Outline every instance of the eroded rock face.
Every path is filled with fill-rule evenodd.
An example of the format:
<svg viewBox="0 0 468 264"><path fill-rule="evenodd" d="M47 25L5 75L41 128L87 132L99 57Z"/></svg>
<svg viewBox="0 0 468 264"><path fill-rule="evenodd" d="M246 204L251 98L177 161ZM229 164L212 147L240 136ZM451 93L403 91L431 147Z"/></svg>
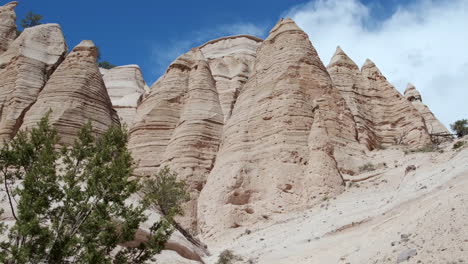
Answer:
<svg viewBox="0 0 468 264"><path fill-rule="evenodd" d="M208 61L213 77L216 82L216 88L218 92L225 122L229 119L232 113L238 94L253 72L253 67L256 56L256 51L262 40L251 36L243 35L238 36L226 37L208 42L200 47L201 52Z"/></svg>
<svg viewBox="0 0 468 264"><path fill-rule="evenodd" d="M450 133L447 129L434 115L426 105L422 103L422 98L419 92L415 87L415 86L409 83L404 93L405 98L412 103L415 108L420 112L423 117L429 133L434 134L448 134Z"/></svg>
<svg viewBox="0 0 468 264"><path fill-rule="evenodd" d="M329 72L333 82L347 103L352 112L357 125L358 136L358 140L370 150L391 145L404 144L416 147L423 146L431 142L423 117L386 79L372 61L367 60L360 71L357 65L338 47L328 67Z"/></svg>
<svg viewBox="0 0 468 264"><path fill-rule="evenodd" d="M26 114L24 118L24 122L21 128L24 129L32 127L47 113L52 110L49 117L50 124L56 128L60 136L60 143L69 145L73 143L76 138L79 131L83 125L90 121L95 133L100 134L104 132L110 126L114 124L119 124L118 116L113 108L103 80L96 63L97 49L92 41L83 41L75 47L52 75L44 88L39 95L37 101Z"/></svg>
<svg viewBox="0 0 468 264"><path fill-rule="evenodd" d="M127 65L125 66L119 66L108 70L100 69L109 95L114 108L116 110L121 122L127 124L127 126L132 126L136 112L136 108L138 103L145 91L146 84L144 80L140 69L138 65Z"/></svg>
<svg viewBox="0 0 468 264"><path fill-rule="evenodd" d="M215 161L223 125L223 115L216 87L208 63L199 49L194 49L188 53L181 56L171 65L164 76L154 84L149 95L138 108L135 124L131 130L129 147L138 163L137 173L144 175L151 175L158 171L162 166L168 166L178 174L180 178L185 180L190 184L191 200L187 206L187 213L185 217L180 219L183 226L193 231L196 226L196 203L198 196Z"/></svg>
<svg viewBox="0 0 468 264"><path fill-rule="evenodd" d="M22 33L9 47L7 51L0 55L0 142L12 138L17 132L23 121L23 117L35 101L46 83L49 77L54 71L63 59L67 50L66 44L60 26L56 24L46 24L24 29Z"/></svg>
<svg viewBox="0 0 468 264"><path fill-rule="evenodd" d="M0 54L6 51L11 43L13 42L16 37L16 14L14 10L18 3L18 2L14 1L6 4L0 7Z"/></svg>
<svg viewBox="0 0 468 264"><path fill-rule="evenodd" d="M355 140L355 130L352 122L350 132L342 130L343 136L337 135L340 125L338 119L346 123L353 119L337 118L338 113L345 117L344 111L347 107L344 101L334 89L330 77L305 33L290 18L279 22L270 32L269 36L258 49L253 73L240 93L231 116L224 128L222 144L215 165L199 198L198 209L199 226L204 234L208 235L227 228L233 228L256 222L275 213L284 213L313 205L325 196L332 196L343 191L343 182L334 155L335 141ZM337 113L340 106L344 107L343 112ZM335 98L339 102L331 102Z"/></svg>

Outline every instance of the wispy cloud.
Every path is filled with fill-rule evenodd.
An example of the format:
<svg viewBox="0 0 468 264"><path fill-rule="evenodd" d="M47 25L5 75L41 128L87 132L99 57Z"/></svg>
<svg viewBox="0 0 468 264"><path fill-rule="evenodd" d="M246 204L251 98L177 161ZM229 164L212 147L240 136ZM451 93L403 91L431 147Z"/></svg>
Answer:
<svg viewBox="0 0 468 264"><path fill-rule="evenodd" d="M413 82L422 93L423 100L439 118L447 125L455 120L468 117L468 108L466 104L468 96L468 35L465 31L468 27L468 0L435 1L427 0L416 0L396 8L394 12L384 19L379 19L376 13L376 5L366 5L358 0L317 0L304 5L294 7L286 14L296 20L294 21L309 34L311 40L325 64L328 63L337 45L340 45L353 60L360 65L368 58L372 59L387 77L400 91L404 90L407 82Z"/></svg>
<svg viewBox="0 0 468 264"><path fill-rule="evenodd" d="M187 52L192 48L199 46L208 41L225 36L236 35L251 35L263 38L268 31L266 26L259 25L255 25L251 23L235 23L231 24L224 24L211 28L203 29L196 31L182 39L174 39L164 45L155 44L152 48L153 72L155 73L155 78L150 81L155 81L158 77L164 73L169 64L179 56Z"/></svg>

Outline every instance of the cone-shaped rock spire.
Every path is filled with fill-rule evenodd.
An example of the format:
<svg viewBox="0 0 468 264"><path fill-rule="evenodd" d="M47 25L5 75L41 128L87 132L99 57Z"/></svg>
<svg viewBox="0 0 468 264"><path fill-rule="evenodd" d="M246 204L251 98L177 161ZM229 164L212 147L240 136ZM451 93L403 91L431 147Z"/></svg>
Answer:
<svg viewBox="0 0 468 264"><path fill-rule="evenodd" d="M282 19L270 32L269 36L259 47L252 77L247 82L240 93L230 118L224 127L223 140L215 165L201 194L198 205L199 225L203 231L209 234L228 228L246 225L262 220L262 215L268 215L274 212L287 212L310 206L318 202L319 193L332 195L343 191L342 179L332 153L335 140L341 140L336 135L340 132L351 140L355 137L353 124L344 123L344 129L340 130L339 117L333 115L340 106L347 107L343 100L336 99L330 77L307 36L291 19ZM313 124L320 117L323 125L316 124L318 131L329 131L329 135L322 138L318 146L315 142L315 133L311 132ZM309 171L310 162L317 163L310 168L320 168L320 173ZM316 113L318 108L332 114ZM317 103L322 98L323 102Z"/></svg>
<svg viewBox="0 0 468 264"><path fill-rule="evenodd" d="M63 59L67 50L67 47L60 26L56 24L46 24L28 28L26 28L16 40L9 46L8 50L0 55L0 91L0 142L12 138L16 133L23 122L23 118L26 112L37 99L39 93L43 88L49 77Z"/></svg>
<svg viewBox="0 0 468 264"><path fill-rule="evenodd" d="M338 46L333 56L332 57L330 62L327 68L330 68L336 66L343 66L349 68L353 70L359 70L359 68L355 63L355 62L348 57L346 53L342 50L340 46Z"/></svg>
<svg viewBox="0 0 468 264"><path fill-rule="evenodd" d="M413 84L409 83L404 93L405 98L412 103L415 108L420 112L424 119L427 129L430 134L448 134L450 133L446 127L439 121L431 111L428 106L422 103L422 98L419 92Z"/></svg>
<svg viewBox="0 0 468 264"><path fill-rule="evenodd" d="M85 40L75 47L52 75L44 88L39 95L37 101L26 114L22 128L29 128L33 126L47 113L52 110L49 117L50 122L59 132L61 144L71 145L77 137L78 133L83 125L90 121L95 133L101 134L110 126L114 124L119 124L118 117L113 108L96 61L97 53L97 49L92 41Z"/></svg>

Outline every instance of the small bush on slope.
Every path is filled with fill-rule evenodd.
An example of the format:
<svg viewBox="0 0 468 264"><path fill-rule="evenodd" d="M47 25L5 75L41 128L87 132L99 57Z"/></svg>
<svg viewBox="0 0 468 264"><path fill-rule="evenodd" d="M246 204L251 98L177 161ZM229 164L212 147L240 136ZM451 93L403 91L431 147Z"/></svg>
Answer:
<svg viewBox="0 0 468 264"><path fill-rule="evenodd" d="M464 146L465 144L465 142L464 141L460 141L458 142L457 142L453 145L453 149L458 149Z"/></svg>
<svg viewBox="0 0 468 264"><path fill-rule="evenodd" d="M26 263L144 263L162 250L173 230L171 217L162 218L151 227L149 240L135 248L119 247L122 243L133 240L135 233L146 217L143 212L146 208L143 204L130 205L126 202L130 196L140 189L140 185L131 178L133 161L127 148L127 134L121 127L112 127L99 138L93 136L91 125L86 125L82 128L74 145L60 151L56 148L59 138L56 130L50 127L47 116L40 121L37 127L28 132L22 131L0 150L0 173L9 198L11 212L16 221L8 231L8 241L0 241L0 263L16 264ZM22 187L12 187L14 182L18 180L22 181ZM0 229L7 230L0 222Z"/></svg>
<svg viewBox="0 0 468 264"><path fill-rule="evenodd" d="M376 169L374 165L371 163L366 163L366 164L360 167L359 166L359 171L362 172L374 171Z"/></svg>
<svg viewBox="0 0 468 264"><path fill-rule="evenodd" d="M182 203L188 201L190 197L187 191L187 184L183 181L177 181L177 174L170 171L168 167L164 167L154 178L146 180L144 186L143 191L145 195L145 199L149 205L159 208L163 215L172 218L177 215L183 215Z"/></svg>
<svg viewBox="0 0 468 264"><path fill-rule="evenodd" d="M237 261L241 261L242 259L240 256L236 255L230 250L224 250L224 251L220 253L218 260L216 263L217 264L232 264L236 262Z"/></svg>

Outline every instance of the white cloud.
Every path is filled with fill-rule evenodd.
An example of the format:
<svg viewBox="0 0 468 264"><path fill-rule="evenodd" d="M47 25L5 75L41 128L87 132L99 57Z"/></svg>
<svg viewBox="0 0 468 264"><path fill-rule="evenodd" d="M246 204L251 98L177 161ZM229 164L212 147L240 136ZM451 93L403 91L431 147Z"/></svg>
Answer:
<svg viewBox="0 0 468 264"><path fill-rule="evenodd" d="M179 56L187 52L192 48L199 46L211 40L222 37L233 35L251 35L259 37L264 37L268 31L266 26L255 25L251 23L233 23L231 24L224 24L208 29L204 29L197 31L195 31L191 34L186 36L182 39L174 39L164 45L155 44L152 48L153 70L157 76L154 77L159 79L159 75L162 75L170 64L172 62Z"/></svg>
<svg viewBox="0 0 468 264"><path fill-rule="evenodd" d="M385 19L378 18L373 5L365 5L358 0L317 0L304 5L294 7L288 12L288 16L293 18L299 26L306 31L325 64L327 65L337 45L341 46L344 50L358 65L362 65L366 58L371 58L397 89L403 92L408 82L412 82L422 94L423 102L428 105L438 118L446 125L462 118L468 118L468 0L433 1L427 0L417 0L399 7Z"/></svg>

